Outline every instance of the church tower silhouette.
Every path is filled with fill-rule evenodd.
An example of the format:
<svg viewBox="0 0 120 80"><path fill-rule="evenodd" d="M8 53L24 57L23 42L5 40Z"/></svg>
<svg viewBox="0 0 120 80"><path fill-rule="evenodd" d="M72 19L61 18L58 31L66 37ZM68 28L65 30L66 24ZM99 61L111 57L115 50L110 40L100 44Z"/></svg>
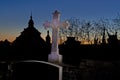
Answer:
<svg viewBox="0 0 120 80"><path fill-rule="evenodd" d="M48 45L51 43L51 39L49 33L49 31L47 31L46 42Z"/></svg>
<svg viewBox="0 0 120 80"><path fill-rule="evenodd" d="M28 27L24 29L18 37L17 36L15 40L14 40L12 45L14 50L13 51L13 55L15 59L19 60L23 59L21 60L27 60L25 59L30 60L28 59L34 60L32 59L37 60L42 60L47 61L47 57L48 53L47 51L48 51L46 48L47 45L45 40L41 37L41 33L34 27L34 23L32 15L31 15L29 20L28 23Z"/></svg>
<svg viewBox="0 0 120 80"><path fill-rule="evenodd" d="M32 15L31 15L28 23L28 27L24 29L25 30L21 32L20 36L16 37L17 38L13 41L13 45L16 46L27 48L33 48L38 47L42 47L46 46L46 42L44 40L41 36L41 34L34 26L34 22L32 18Z"/></svg>
<svg viewBox="0 0 120 80"><path fill-rule="evenodd" d="M30 19L28 23L29 28L30 27L34 27L34 22L32 18L32 14L30 17Z"/></svg>

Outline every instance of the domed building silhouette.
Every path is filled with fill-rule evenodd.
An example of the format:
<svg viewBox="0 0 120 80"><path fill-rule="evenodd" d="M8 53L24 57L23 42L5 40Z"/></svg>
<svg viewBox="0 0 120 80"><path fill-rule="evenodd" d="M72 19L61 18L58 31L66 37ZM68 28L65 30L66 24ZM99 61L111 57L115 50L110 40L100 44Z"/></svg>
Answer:
<svg viewBox="0 0 120 80"><path fill-rule="evenodd" d="M41 38L41 34L34 26L34 22L32 18L32 16L30 16L30 19L28 23L28 27L23 30L25 31L21 32L21 35L17 37L15 41L14 40L13 45L21 47L26 47L24 48L28 47L26 48L31 47L29 48L36 47L44 47L46 43L42 37Z"/></svg>
<svg viewBox="0 0 120 80"><path fill-rule="evenodd" d="M17 36L15 40L14 40L12 45L14 49L14 51L17 51L13 53L15 54L13 55L17 55L18 57L22 57L24 59L40 59L45 57L43 57L44 55L47 59L47 54L48 56L47 51L46 49L48 48L46 48L47 44L45 40L41 37L41 33L34 27L34 22L32 18L32 14L30 17L30 19L28 23L28 27L24 29L18 37Z"/></svg>

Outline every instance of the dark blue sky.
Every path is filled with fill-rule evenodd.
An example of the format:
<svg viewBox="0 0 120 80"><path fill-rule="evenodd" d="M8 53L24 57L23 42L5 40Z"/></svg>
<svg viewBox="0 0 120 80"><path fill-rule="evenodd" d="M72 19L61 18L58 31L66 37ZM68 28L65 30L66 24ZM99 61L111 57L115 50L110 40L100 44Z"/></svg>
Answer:
<svg viewBox="0 0 120 80"><path fill-rule="evenodd" d="M47 20L51 21L52 17L52 12L54 12L54 10L59 10L61 13L61 21L63 21L72 17L74 17L78 18L82 20L83 19L87 19L91 20L102 18L102 17L107 18L115 18L117 14L117 12L120 12L120 0L0 0L0 40L2 40L6 39L10 40L10 41L15 39L15 37L19 36L21 31L23 31L28 25L28 21L31 14L32 11L32 14L33 18L35 25L35 26L44 36L44 30L42 26L43 22L46 20Z"/></svg>

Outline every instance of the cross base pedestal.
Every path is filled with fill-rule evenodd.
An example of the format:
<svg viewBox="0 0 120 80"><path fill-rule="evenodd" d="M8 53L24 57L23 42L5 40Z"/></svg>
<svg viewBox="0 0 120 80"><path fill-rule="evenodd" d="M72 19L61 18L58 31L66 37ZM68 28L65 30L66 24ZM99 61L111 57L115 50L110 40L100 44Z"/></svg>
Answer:
<svg viewBox="0 0 120 80"><path fill-rule="evenodd" d="M55 52L50 52L52 53L48 55L48 62L54 63L57 64L61 64L62 62L62 55L59 54Z"/></svg>

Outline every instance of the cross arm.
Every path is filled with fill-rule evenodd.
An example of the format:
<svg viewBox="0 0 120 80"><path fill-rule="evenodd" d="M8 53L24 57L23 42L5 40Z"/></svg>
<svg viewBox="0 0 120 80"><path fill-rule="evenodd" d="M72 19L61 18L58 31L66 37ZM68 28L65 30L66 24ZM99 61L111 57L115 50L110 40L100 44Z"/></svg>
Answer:
<svg viewBox="0 0 120 80"><path fill-rule="evenodd" d="M68 28L70 25L68 21L65 21L60 23L60 27L64 28Z"/></svg>
<svg viewBox="0 0 120 80"><path fill-rule="evenodd" d="M51 27L52 25L52 23L47 21L44 23L43 24L44 28L46 29Z"/></svg>

